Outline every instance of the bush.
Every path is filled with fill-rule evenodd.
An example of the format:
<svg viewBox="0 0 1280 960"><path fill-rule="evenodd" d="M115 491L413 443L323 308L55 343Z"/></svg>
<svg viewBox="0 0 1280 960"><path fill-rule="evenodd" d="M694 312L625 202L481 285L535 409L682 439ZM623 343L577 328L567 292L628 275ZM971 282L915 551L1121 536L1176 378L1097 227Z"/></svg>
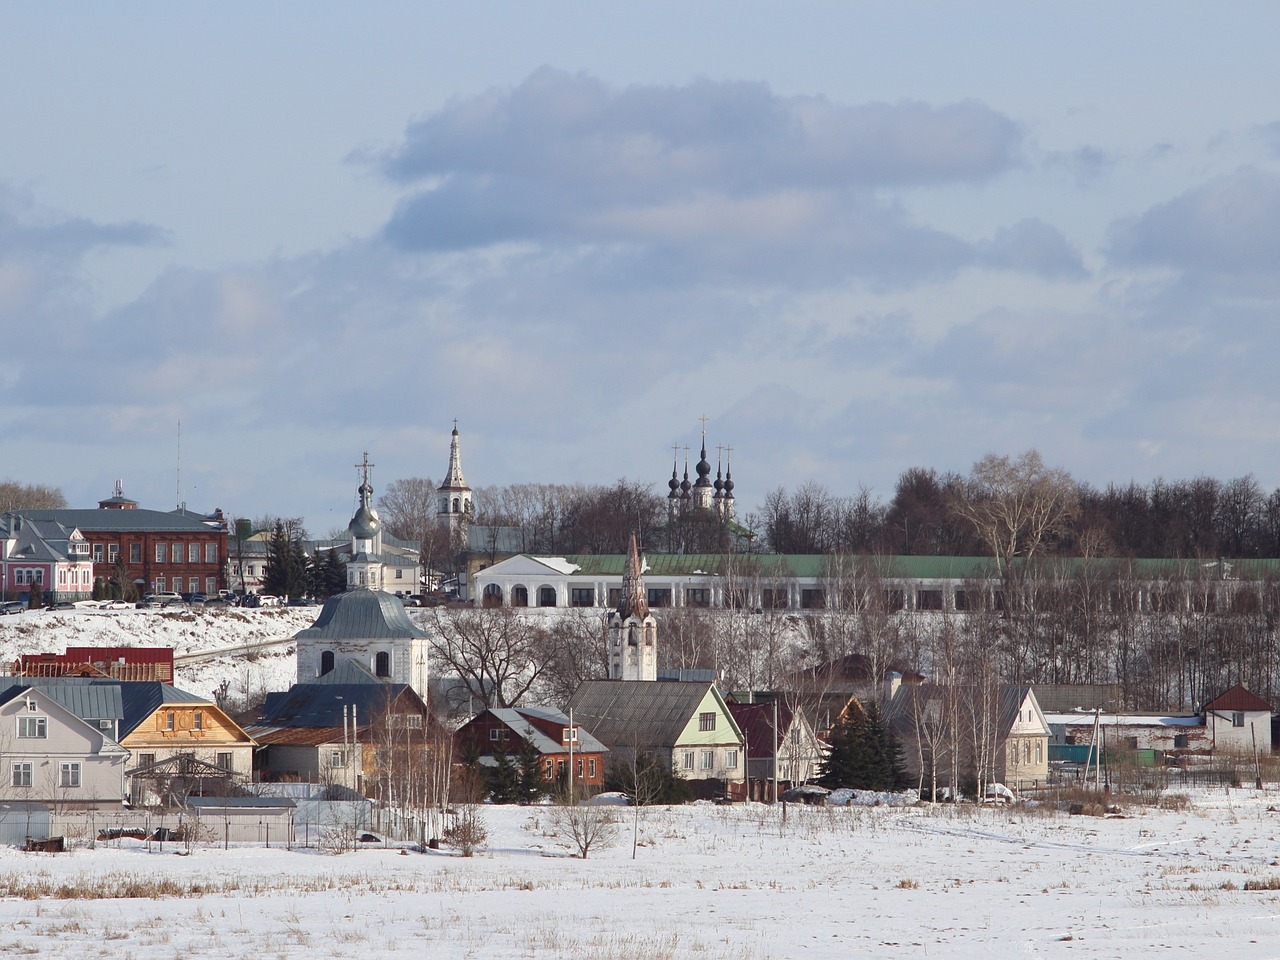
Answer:
<svg viewBox="0 0 1280 960"><path fill-rule="evenodd" d="M478 807L474 805L463 805L453 816L453 820L444 832L443 839L452 846L456 847L464 857L472 857L479 850L483 849L488 837L486 825Z"/></svg>
<svg viewBox="0 0 1280 960"><path fill-rule="evenodd" d="M591 849L612 844L617 839L619 823L614 809L606 806L588 804L570 804L566 795L562 795L559 803L548 810L548 819L551 832L556 836L569 841L575 848L579 857L586 860Z"/></svg>

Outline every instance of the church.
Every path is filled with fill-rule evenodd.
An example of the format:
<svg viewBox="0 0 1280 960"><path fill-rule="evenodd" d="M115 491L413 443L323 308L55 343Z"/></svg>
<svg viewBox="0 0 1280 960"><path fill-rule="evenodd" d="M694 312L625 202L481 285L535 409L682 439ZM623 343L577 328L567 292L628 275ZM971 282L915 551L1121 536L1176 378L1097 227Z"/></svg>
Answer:
<svg viewBox="0 0 1280 960"><path fill-rule="evenodd" d="M373 503L373 489L369 481L370 463L364 457L358 507L347 528L350 546L347 568L347 591L328 598L313 626L297 633L297 683L311 683L345 663L354 663L378 678L409 685L422 699L427 697L429 636L410 619L400 598L385 590L382 524Z"/></svg>

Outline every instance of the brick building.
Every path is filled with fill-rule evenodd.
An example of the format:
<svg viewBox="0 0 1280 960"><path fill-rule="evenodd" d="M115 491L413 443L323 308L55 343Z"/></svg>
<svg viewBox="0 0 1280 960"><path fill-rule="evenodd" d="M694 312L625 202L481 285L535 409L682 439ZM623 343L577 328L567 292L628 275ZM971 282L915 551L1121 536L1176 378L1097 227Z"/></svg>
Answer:
<svg viewBox="0 0 1280 960"><path fill-rule="evenodd" d="M124 497L119 482L112 497L99 502L98 509L17 510L23 518L38 522L55 522L79 532L87 544L95 583L108 581L121 563L126 577L141 593L170 591L212 594L227 587L228 526L219 509L209 516L182 509L170 512L140 509L137 502Z"/></svg>

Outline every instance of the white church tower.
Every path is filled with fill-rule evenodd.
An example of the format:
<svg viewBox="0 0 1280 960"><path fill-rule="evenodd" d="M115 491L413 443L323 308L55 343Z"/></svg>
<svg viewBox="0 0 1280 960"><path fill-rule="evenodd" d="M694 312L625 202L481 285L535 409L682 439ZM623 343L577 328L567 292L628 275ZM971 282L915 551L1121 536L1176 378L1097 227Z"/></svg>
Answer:
<svg viewBox="0 0 1280 960"><path fill-rule="evenodd" d="M657 681L657 622L648 608L636 539L633 534L625 567L618 609L609 615L608 661L610 679Z"/></svg>
<svg viewBox="0 0 1280 960"><path fill-rule="evenodd" d="M449 532L451 544L458 547L465 545L467 530L473 512L472 489L466 484L461 467L459 434L455 420L451 438L450 457L448 469L444 481L437 489L437 517L439 525Z"/></svg>

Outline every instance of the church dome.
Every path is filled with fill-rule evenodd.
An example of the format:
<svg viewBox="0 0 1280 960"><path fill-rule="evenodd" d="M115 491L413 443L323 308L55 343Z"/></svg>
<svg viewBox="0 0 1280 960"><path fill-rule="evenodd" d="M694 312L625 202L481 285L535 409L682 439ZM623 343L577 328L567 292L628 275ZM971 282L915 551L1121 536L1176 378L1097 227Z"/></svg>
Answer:
<svg viewBox="0 0 1280 960"><path fill-rule="evenodd" d="M380 527L380 519L375 509L371 506L370 501L372 490L366 483L360 487L361 503L350 523L348 529L352 539L373 539Z"/></svg>

